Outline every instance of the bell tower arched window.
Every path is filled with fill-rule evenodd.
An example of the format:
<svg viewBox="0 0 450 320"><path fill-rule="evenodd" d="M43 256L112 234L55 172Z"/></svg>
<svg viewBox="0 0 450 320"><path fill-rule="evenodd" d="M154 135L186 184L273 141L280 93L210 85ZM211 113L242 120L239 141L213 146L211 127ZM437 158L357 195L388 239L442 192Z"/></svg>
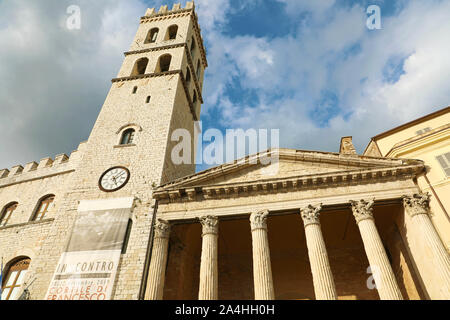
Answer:
<svg viewBox="0 0 450 320"><path fill-rule="evenodd" d="M21 291L21 287L24 282L25 276L28 270L31 260L29 257L24 257L19 259L14 262L9 266L8 271L0 284L2 288L1 300L17 300L20 296Z"/></svg>
<svg viewBox="0 0 450 320"><path fill-rule="evenodd" d="M200 59L197 64L196 76L197 76L198 81L200 81L201 67Z"/></svg>
<svg viewBox="0 0 450 320"><path fill-rule="evenodd" d="M166 72L170 70L170 63L171 65L172 56L169 54L165 54L159 58L159 60L156 72Z"/></svg>
<svg viewBox="0 0 450 320"><path fill-rule="evenodd" d="M189 67L187 67L186 74L186 82L189 86L191 79L191 73Z"/></svg>
<svg viewBox="0 0 450 320"><path fill-rule="evenodd" d="M0 217L0 227L6 226L8 222L11 217L12 213L17 209L18 203L16 202L15 202L8 204L2 211Z"/></svg>
<svg viewBox="0 0 450 320"><path fill-rule="evenodd" d="M155 43L157 39L159 31L159 29L157 28L152 28L149 32L146 39L144 43L146 44L151 43Z"/></svg>
<svg viewBox="0 0 450 320"><path fill-rule="evenodd" d="M132 144L134 140L135 132L135 130L133 129L126 129L122 134L120 144L123 145Z"/></svg>
<svg viewBox="0 0 450 320"><path fill-rule="evenodd" d="M177 25L173 25L168 28L168 29L166 37L166 40L172 40L176 39L178 31L178 27Z"/></svg>
<svg viewBox="0 0 450 320"><path fill-rule="evenodd" d="M195 41L194 37L192 37L191 44L190 52L191 54L191 58L194 59L195 55L195 50L196 48Z"/></svg>
<svg viewBox="0 0 450 320"><path fill-rule="evenodd" d="M141 75L145 74L146 70L149 60L148 58L140 58L142 59L137 60L133 69L131 76Z"/></svg>

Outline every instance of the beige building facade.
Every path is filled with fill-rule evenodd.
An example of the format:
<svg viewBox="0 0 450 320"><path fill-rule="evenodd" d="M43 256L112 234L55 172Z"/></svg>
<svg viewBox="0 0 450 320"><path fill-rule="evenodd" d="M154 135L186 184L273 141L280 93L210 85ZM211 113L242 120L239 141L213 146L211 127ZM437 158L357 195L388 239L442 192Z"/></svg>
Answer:
<svg viewBox="0 0 450 320"><path fill-rule="evenodd" d="M418 159L424 161L426 169L423 173L417 177L417 183L420 189L431 195L430 204L432 215L432 220L446 246L448 251L450 248L450 218L449 214L450 208L450 106L442 109L373 137L366 149L365 155L372 155L393 158L401 158Z"/></svg>
<svg viewBox="0 0 450 320"><path fill-rule="evenodd" d="M52 298L47 292L73 230L82 204L91 201L112 201L132 197L131 213L110 298L116 300L198 299L202 300L229 299L324 299L450 299L450 258L431 213L429 196L417 181L426 169L425 161L357 154L350 137L343 137L339 153L278 149L252 155L238 161L195 173L195 164L175 165L170 154L178 142L171 139L174 131L181 128L193 136L203 100L202 89L207 60L193 2L188 2L185 8L175 4L171 10L165 6L156 11L150 8L141 19L139 28L117 77L112 80L112 86L90 136L70 157L63 155L0 171L0 253L5 263L2 299L26 298L35 300Z"/></svg>

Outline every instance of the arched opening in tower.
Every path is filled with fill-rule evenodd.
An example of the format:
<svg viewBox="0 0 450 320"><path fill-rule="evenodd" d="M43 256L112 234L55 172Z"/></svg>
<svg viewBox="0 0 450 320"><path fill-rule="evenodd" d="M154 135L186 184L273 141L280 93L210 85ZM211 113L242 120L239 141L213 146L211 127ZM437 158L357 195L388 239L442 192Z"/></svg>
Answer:
<svg viewBox="0 0 450 320"><path fill-rule="evenodd" d="M148 58L141 58L136 62L132 72L131 76L142 75L144 75L146 71L146 70L149 60Z"/></svg>

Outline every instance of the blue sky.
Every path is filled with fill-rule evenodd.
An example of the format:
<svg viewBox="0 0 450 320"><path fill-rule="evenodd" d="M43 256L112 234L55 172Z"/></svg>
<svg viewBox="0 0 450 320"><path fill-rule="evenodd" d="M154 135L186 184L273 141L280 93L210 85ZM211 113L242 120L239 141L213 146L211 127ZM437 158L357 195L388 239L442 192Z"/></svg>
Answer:
<svg viewBox="0 0 450 320"><path fill-rule="evenodd" d="M363 151L371 136L449 105L450 62L448 58L450 26L450 1L438 0L366 0L362 1L340 0L197 0L196 7L208 56L209 67L206 71L202 113L203 129L217 128L223 131L234 128L280 129L280 147L337 152L341 136L353 135L358 152ZM5 49L0 52L0 77L10 80L0 87L0 124L4 137L0 152L0 168L22 164L76 149L79 142L87 139L110 86L110 79L115 77L137 29L139 19L148 7L170 6L177 1L108 0L14 1L0 0L0 46ZM65 11L70 4L80 5L82 15L82 30L71 33L63 27L67 15ZM381 8L382 30L369 30L366 26L368 5L377 5Z"/></svg>

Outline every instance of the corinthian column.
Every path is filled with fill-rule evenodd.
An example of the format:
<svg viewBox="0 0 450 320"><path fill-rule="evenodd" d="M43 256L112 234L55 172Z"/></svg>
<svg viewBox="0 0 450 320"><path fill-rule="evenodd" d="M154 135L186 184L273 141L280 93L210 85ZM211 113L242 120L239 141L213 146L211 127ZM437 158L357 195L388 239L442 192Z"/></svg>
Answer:
<svg viewBox="0 0 450 320"><path fill-rule="evenodd" d="M218 217L206 216L199 219L202 225L202 248L200 272L199 300L218 300L218 263L217 259L218 253Z"/></svg>
<svg viewBox="0 0 450 320"><path fill-rule="evenodd" d="M357 201L351 201L353 213L359 228L364 245L365 250L380 298L382 300L403 300L401 293L394 274L375 224L373 216L373 208L374 201L367 202L363 200Z"/></svg>
<svg viewBox="0 0 450 320"><path fill-rule="evenodd" d="M161 219L159 219L156 223L154 228L155 232L150 266L149 270L145 300L162 300L163 296L165 278L165 274L168 252L168 247L170 231L170 226L168 222Z"/></svg>
<svg viewBox="0 0 450 320"><path fill-rule="evenodd" d="M252 240L253 262L254 285L255 295L255 300L274 300L274 292L272 274L271 266L269 245L267 231L267 224L266 222L269 210L263 211L251 214L250 219L251 224Z"/></svg>
<svg viewBox="0 0 450 320"><path fill-rule="evenodd" d="M410 216L413 227L417 230L421 238L421 241L425 249L425 250L419 254L423 257L424 262L429 264L434 273L434 277L439 288L439 293L435 295L435 298L449 300L450 298L450 257L439 236L429 216L429 194L415 194L415 195L403 198L403 202L406 213Z"/></svg>
<svg viewBox="0 0 450 320"><path fill-rule="evenodd" d="M329 262L325 244L321 230L319 217L322 206L321 204L315 207L310 205L306 208L300 210L304 225L310 263L316 300L337 300L337 295L334 281Z"/></svg>

